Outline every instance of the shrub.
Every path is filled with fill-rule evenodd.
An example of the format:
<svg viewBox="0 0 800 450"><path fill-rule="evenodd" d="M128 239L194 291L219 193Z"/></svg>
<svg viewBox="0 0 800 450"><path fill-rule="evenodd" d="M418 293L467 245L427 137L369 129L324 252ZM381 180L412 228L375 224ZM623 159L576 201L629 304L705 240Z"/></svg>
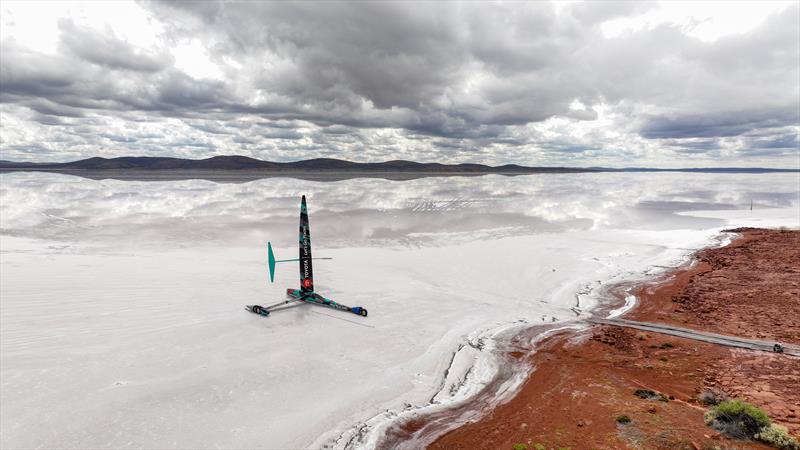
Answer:
<svg viewBox="0 0 800 450"><path fill-rule="evenodd" d="M620 415L616 417L616 422L620 424L627 424L631 422L631 420L629 416L625 415Z"/></svg>
<svg viewBox="0 0 800 450"><path fill-rule="evenodd" d="M771 423L769 418L765 412L759 408L744 401L736 399L722 402L714 408L719 415L726 415L730 416L741 415L743 414L753 419L753 421L762 427L769 425Z"/></svg>
<svg viewBox="0 0 800 450"><path fill-rule="evenodd" d="M764 428L770 426L770 419L762 410L741 400L728 400L720 403L704 415L706 423L715 429L731 437L739 439L747 439L752 438Z"/></svg>
<svg viewBox="0 0 800 450"><path fill-rule="evenodd" d="M785 427L773 424L772 425L762 428L762 430L754 436L756 439L771 445L782 450L800 450L800 443L790 435Z"/></svg>
<svg viewBox="0 0 800 450"><path fill-rule="evenodd" d="M707 389L698 396L698 400L704 404L713 406L725 401L728 400L727 394L725 392L718 390L713 390Z"/></svg>
<svg viewBox="0 0 800 450"><path fill-rule="evenodd" d="M536 443L534 446L534 450L546 450L546 446L540 443Z"/></svg>
<svg viewBox="0 0 800 450"><path fill-rule="evenodd" d="M652 400L657 400L667 402L669 398L665 395L648 389L638 389L634 391L634 395L643 399Z"/></svg>
<svg viewBox="0 0 800 450"><path fill-rule="evenodd" d="M517 443L512 445L512 450L527 450L528 448L528 446L526 444L522 443Z"/></svg>

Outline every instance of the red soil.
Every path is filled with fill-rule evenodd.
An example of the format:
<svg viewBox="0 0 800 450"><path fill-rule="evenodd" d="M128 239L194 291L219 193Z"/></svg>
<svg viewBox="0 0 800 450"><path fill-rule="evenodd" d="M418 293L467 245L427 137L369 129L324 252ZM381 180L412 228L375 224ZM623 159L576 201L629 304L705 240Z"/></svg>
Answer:
<svg viewBox="0 0 800 450"><path fill-rule="evenodd" d="M729 440L705 425L702 416L707 408L697 401L698 394L708 389L744 399L764 409L775 422L788 426L793 435L800 434L800 359L789 356L729 348L675 337L608 326L598 326L578 335L564 333L547 339L530 358L536 368L517 396L479 420L447 433L431 445L431 449L510 449L518 442L532 447L539 442L547 448L596 449L636 448L769 448L759 443ZM626 318L665 323L747 337L771 339L797 343L800 338L800 304L797 287L800 270L800 231L736 230L744 235L725 248L701 250L697 255L699 265L678 270L660 282L641 286L636 293L642 303ZM632 394L642 387L673 397L668 402L642 399ZM632 421L626 425L617 424L617 416L628 415Z"/></svg>
<svg viewBox="0 0 800 450"><path fill-rule="evenodd" d="M737 229L730 231L742 232L743 236L722 249L714 248L699 251L696 255L697 266L687 270L678 271L676 281L667 286L643 286L636 295L648 294L654 288L663 289L658 293L662 301L644 301L625 318L672 324L690 328L757 339L774 340L789 343L800 343L800 232L783 230Z"/></svg>

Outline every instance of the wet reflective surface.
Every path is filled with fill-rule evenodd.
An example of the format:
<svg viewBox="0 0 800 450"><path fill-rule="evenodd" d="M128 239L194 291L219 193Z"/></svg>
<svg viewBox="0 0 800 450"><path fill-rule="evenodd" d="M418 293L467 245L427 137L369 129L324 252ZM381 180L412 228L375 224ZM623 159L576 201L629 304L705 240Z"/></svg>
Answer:
<svg viewBox="0 0 800 450"><path fill-rule="evenodd" d="M274 178L233 184L199 180L142 181L94 180L67 175L40 173L13 173L0 175L0 196L3 212L0 222L0 232L10 235L68 240L107 241L165 245L211 242L248 245L270 239L282 246L293 242L300 194L307 195L313 218L311 223L314 239L321 246L434 245L448 239L482 239L489 237L602 228L685 229L713 226L715 220L680 216L675 211L749 209L752 200L754 210L797 205L800 190L798 174L585 173L581 174L542 174L521 176L435 177L398 181L371 178L327 182Z"/></svg>

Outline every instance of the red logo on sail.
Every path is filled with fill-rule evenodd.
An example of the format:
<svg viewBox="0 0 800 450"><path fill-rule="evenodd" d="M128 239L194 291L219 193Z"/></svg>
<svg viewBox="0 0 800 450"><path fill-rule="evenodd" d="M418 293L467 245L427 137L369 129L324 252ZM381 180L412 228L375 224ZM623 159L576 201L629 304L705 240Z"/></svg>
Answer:
<svg viewBox="0 0 800 450"><path fill-rule="evenodd" d="M313 283L311 278L305 278L302 283L304 288L309 288L311 287Z"/></svg>

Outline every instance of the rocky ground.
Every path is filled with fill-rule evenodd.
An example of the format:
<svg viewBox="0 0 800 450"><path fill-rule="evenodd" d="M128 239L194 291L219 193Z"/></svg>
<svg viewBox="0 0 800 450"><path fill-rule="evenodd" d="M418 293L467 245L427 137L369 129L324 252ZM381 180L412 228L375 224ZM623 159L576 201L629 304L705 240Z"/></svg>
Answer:
<svg viewBox="0 0 800 450"><path fill-rule="evenodd" d="M731 229L743 236L722 249L704 249L696 254L697 265L676 275L676 283L672 289L655 286L643 286L640 295L654 288L665 289L664 296L670 301L644 302L625 317L634 320L645 320L672 324L695 329L758 339L774 340L790 343L800 343L800 247L800 232L787 230Z"/></svg>
<svg viewBox="0 0 800 450"><path fill-rule="evenodd" d="M577 335L567 333L549 338L531 358L536 368L518 395L479 421L449 432L429 447L435 449L511 449L514 444L541 445L545 448L598 449L635 448L659 449L770 448L760 443L729 440L704 424L703 414L708 408L699 398L710 395L742 398L764 409L774 421L787 426L792 434L800 435L800 359L782 355L736 349L657 334L608 326L598 326ZM641 304L624 318L673 324L731 335L800 343L800 231L739 229L742 236L724 248L703 250L696 255L699 263L637 288ZM637 390L653 391L656 395L635 396Z"/></svg>

